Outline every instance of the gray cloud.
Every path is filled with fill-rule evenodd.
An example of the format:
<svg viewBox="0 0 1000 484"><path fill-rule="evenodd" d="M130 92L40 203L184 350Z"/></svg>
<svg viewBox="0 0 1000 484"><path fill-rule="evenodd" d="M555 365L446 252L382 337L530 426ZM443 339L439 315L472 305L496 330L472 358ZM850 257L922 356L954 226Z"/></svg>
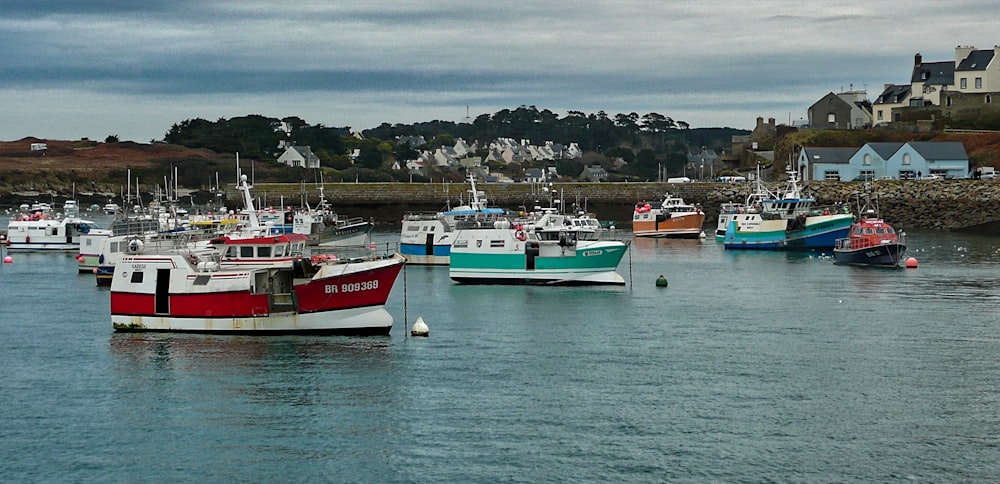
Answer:
<svg viewBox="0 0 1000 484"><path fill-rule="evenodd" d="M558 111L657 112L701 126L752 127L756 116L800 118L808 106L831 90L866 88L873 98L885 83L907 83L913 54L921 51L928 60L950 60L958 43L990 47L996 43L992 0L965 2L959 7L933 1L839 2L727 1L675 2L671 1L483 2L437 1L389 2L304 1L286 5L254 0L219 2L181 1L6 1L0 19L0 42L6 53L0 68L0 103L15 118L0 126L0 140L30 135L54 138L97 137L117 132L123 139L145 140L162 137L172 123L194 117L218 118L257 113L273 116L300 115L309 122L363 129L380 123L462 118L468 108L473 116L526 104Z"/></svg>

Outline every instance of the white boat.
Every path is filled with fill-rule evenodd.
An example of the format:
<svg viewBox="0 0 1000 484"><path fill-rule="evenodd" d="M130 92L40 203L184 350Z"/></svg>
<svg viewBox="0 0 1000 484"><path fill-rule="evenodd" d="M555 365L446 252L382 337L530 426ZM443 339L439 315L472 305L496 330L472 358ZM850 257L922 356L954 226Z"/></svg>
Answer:
<svg viewBox="0 0 1000 484"><path fill-rule="evenodd" d="M111 285L111 317L114 330L123 332L140 331L267 334L302 333L337 334L388 334L394 320L384 307L405 259L398 254L384 255L370 253L365 257L304 258L295 254L297 244L305 244L305 236L300 234L265 235L258 237L216 240L220 249L207 257L180 253L126 257L116 266ZM253 212L245 175L241 179L241 187L250 203L249 212Z"/></svg>
<svg viewBox="0 0 1000 484"><path fill-rule="evenodd" d="M296 210L288 209L281 211L272 210L261 212L258 217L272 225L270 231L274 234L295 233L307 235L308 245L318 245L322 247L347 247L367 245L374 225L370 220L366 220L361 217L347 217L336 213L325 199L322 184L319 189L319 204L314 208L309 206Z"/></svg>
<svg viewBox="0 0 1000 484"><path fill-rule="evenodd" d="M75 216L79 216L80 207L77 201L71 199L65 201L63 205L63 211L64 215L68 217Z"/></svg>
<svg viewBox="0 0 1000 484"><path fill-rule="evenodd" d="M468 204L439 212L427 213L408 213L403 218L400 237L400 251L409 263L427 265L448 265L450 261L450 252L457 222L474 221L481 214L484 218L489 215L495 216L505 214L505 210L498 208L489 208L485 192L477 190L474 177L470 175L468 179L471 187L468 191L470 195Z"/></svg>
<svg viewBox="0 0 1000 484"><path fill-rule="evenodd" d="M573 225L573 216L547 212L526 226L503 216L488 216L480 220L459 222L451 250L449 276L457 282L471 284L508 284L623 285L625 280L615 270L629 247L622 241L600 240L601 233L599 223L596 229L588 224Z"/></svg>
<svg viewBox="0 0 1000 484"><path fill-rule="evenodd" d="M102 207L102 211L107 214L116 214L120 209L119 205L115 203L109 202Z"/></svg>
<svg viewBox="0 0 1000 484"><path fill-rule="evenodd" d="M109 233L102 233L92 234L81 234L80 239L79 250L76 258L78 262L78 273L97 273L98 268L102 259L102 254L107 240L113 236Z"/></svg>
<svg viewBox="0 0 1000 484"><path fill-rule="evenodd" d="M36 213L30 215L24 214L10 219L7 230L8 249L12 251L78 251L80 246L80 237L85 234L104 235L110 235L112 231L102 228L94 222L76 217L70 217L59 219L50 218L42 214Z"/></svg>

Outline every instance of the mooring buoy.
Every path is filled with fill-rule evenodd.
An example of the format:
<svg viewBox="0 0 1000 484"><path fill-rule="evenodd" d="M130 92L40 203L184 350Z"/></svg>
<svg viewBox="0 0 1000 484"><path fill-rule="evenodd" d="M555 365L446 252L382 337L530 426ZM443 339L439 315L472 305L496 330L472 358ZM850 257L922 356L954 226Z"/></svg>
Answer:
<svg viewBox="0 0 1000 484"><path fill-rule="evenodd" d="M429 337L429 328L425 323L422 317L418 317L411 327L411 336Z"/></svg>
<svg viewBox="0 0 1000 484"><path fill-rule="evenodd" d="M666 287L668 286L668 282L665 276L661 275L657 278L656 282L656 286L661 287Z"/></svg>

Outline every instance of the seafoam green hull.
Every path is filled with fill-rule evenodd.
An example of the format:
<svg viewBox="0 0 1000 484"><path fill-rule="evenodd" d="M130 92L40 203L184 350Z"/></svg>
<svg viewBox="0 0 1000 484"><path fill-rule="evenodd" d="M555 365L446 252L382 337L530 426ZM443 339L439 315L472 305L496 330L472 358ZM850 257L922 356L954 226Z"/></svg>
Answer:
<svg viewBox="0 0 1000 484"><path fill-rule="evenodd" d="M624 284L624 279L615 271L627 249L627 245L619 242L601 242L578 248L567 248L558 256L536 256L532 258L535 267L531 268L529 258L521 248L521 252L512 252L501 249L496 251L452 248L449 274L452 279L464 283L495 284Z"/></svg>

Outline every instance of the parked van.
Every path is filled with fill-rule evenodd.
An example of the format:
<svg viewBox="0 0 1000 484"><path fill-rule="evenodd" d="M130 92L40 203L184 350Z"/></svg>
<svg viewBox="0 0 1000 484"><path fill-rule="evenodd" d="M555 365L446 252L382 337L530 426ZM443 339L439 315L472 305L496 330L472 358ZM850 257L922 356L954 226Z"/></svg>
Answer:
<svg viewBox="0 0 1000 484"><path fill-rule="evenodd" d="M996 177L995 171L993 167L977 167L974 171L974 177L984 179L992 179Z"/></svg>
<svg viewBox="0 0 1000 484"><path fill-rule="evenodd" d="M721 183L744 183L747 181L746 177L740 176L721 176L716 180Z"/></svg>
<svg viewBox="0 0 1000 484"><path fill-rule="evenodd" d="M688 177L675 177L673 178L669 178L667 179L667 183L691 183L692 180Z"/></svg>

